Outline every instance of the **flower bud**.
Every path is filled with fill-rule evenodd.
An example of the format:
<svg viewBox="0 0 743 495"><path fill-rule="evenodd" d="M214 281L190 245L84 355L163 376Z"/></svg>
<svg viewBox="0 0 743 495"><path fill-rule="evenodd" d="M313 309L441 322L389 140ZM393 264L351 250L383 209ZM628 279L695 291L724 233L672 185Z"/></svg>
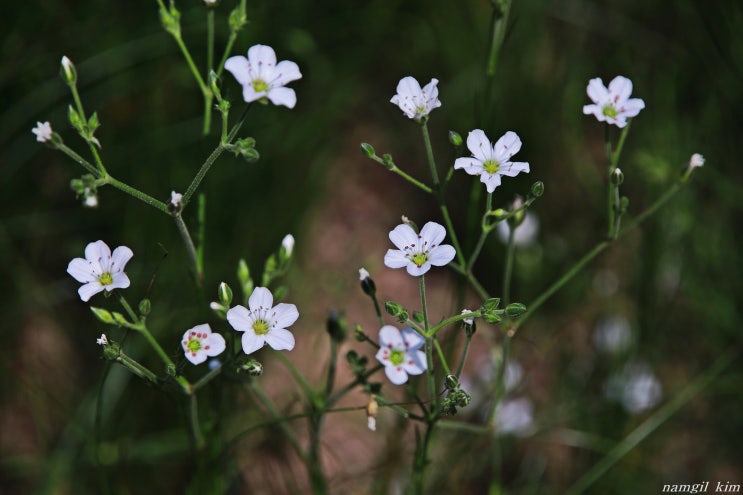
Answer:
<svg viewBox="0 0 743 495"><path fill-rule="evenodd" d="M403 306L397 303L391 301L387 301L385 304L385 308L386 312L392 316L397 316L404 312L405 312Z"/></svg>
<svg viewBox="0 0 743 495"><path fill-rule="evenodd" d="M376 155L374 148L369 144L367 143L361 143L362 154L368 158L371 158Z"/></svg>
<svg viewBox="0 0 743 495"><path fill-rule="evenodd" d="M180 18L180 12L171 3L171 8L161 7L160 12L159 10L161 23L166 32L170 33L173 36L179 38L181 33Z"/></svg>
<svg viewBox="0 0 743 495"><path fill-rule="evenodd" d="M238 373L243 372L247 372L249 376L261 376L263 372L263 366L260 362L256 360L251 358L239 366L237 370Z"/></svg>
<svg viewBox="0 0 743 495"><path fill-rule="evenodd" d="M624 179L624 177L623 173L620 168L615 168L611 175L611 182L614 186L618 186L622 184Z"/></svg>
<svg viewBox="0 0 743 495"><path fill-rule="evenodd" d="M531 187L531 195L536 198L540 197L543 195L544 191L544 183L541 181L536 181Z"/></svg>
<svg viewBox="0 0 743 495"><path fill-rule="evenodd" d="M395 168L395 164L394 163L391 155L389 154L384 154L382 157L383 163L387 168L387 169L391 170Z"/></svg>
<svg viewBox="0 0 743 495"><path fill-rule="evenodd" d="M114 313L111 313L115 322L115 324L123 326L127 326L130 324L129 323L126 319L123 314L116 312L112 312Z"/></svg>
<svg viewBox="0 0 743 495"><path fill-rule="evenodd" d="M628 208L629 204L629 198L623 195L620 199L619 207L619 211L621 214L625 214Z"/></svg>
<svg viewBox="0 0 743 495"><path fill-rule="evenodd" d="M474 317L464 318L462 321L463 327L467 336L472 337L476 330L476 325L475 321ZM461 314L468 314L473 312L467 309L464 309Z"/></svg>
<svg viewBox="0 0 743 495"><path fill-rule="evenodd" d="M148 298L144 298L139 302L138 307L138 308L140 315L145 316L149 315L151 311L151 302Z"/></svg>
<svg viewBox="0 0 743 495"><path fill-rule="evenodd" d="M376 417L378 413L378 404L375 398L374 394L372 394L366 408L368 423L368 428L372 431L376 431Z"/></svg>
<svg viewBox="0 0 743 495"><path fill-rule="evenodd" d="M413 314L413 320L417 322L418 323L423 323L424 319L424 315L422 312L418 311L414 311Z"/></svg>
<svg viewBox="0 0 743 495"><path fill-rule="evenodd" d="M359 324L356 324L354 331L354 335L356 340L360 342L366 341L366 337L363 331L363 327Z"/></svg>
<svg viewBox="0 0 743 495"><path fill-rule="evenodd" d="M68 107L68 119L73 128L77 129L78 131L82 131L83 125L83 120L75 109L70 104Z"/></svg>
<svg viewBox="0 0 743 495"><path fill-rule="evenodd" d="M221 305L229 308L233 298L233 292L229 285L224 282L221 282L218 288L218 299Z"/></svg>
<svg viewBox="0 0 743 495"><path fill-rule="evenodd" d="M232 31L236 32L242 29L247 23L247 16L245 6L245 2L237 2L237 6L231 12L228 19L229 25Z"/></svg>
<svg viewBox="0 0 743 495"><path fill-rule="evenodd" d="M460 134L455 131L450 130L448 133L448 138L450 143L454 146L458 148L462 146L463 142L463 140Z"/></svg>
<svg viewBox="0 0 743 495"><path fill-rule="evenodd" d="M239 281L241 285L245 284L250 278L250 274L248 266L244 259L240 259L238 263L237 276Z"/></svg>
<svg viewBox="0 0 743 495"><path fill-rule="evenodd" d="M326 324L326 329L330 336L333 340L340 343L345 339L346 327L345 319L334 309L330 309Z"/></svg>
<svg viewBox="0 0 743 495"><path fill-rule="evenodd" d="M445 388L449 390L454 390L458 388L459 384L459 383L458 379L456 375L450 374L445 377Z"/></svg>
<svg viewBox="0 0 743 495"><path fill-rule="evenodd" d="M359 275L361 287L365 294L371 297L374 297L376 292L376 288L375 284L368 271L363 268L359 268Z"/></svg>
<svg viewBox="0 0 743 495"><path fill-rule="evenodd" d="M510 303L506 308L506 314L511 318L517 317L526 312L526 306L521 303Z"/></svg>
<svg viewBox="0 0 743 495"><path fill-rule="evenodd" d="M280 256L285 260L288 260L292 255L295 243L295 238L290 234L288 234L282 239L281 246L284 256Z"/></svg>
<svg viewBox="0 0 743 495"><path fill-rule="evenodd" d="M65 82L69 85L74 85L77 80L77 74L76 69L74 65L67 56L62 56L61 63L60 74Z"/></svg>
<svg viewBox="0 0 743 495"><path fill-rule="evenodd" d="M111 313L107 310L101 308L91 307L91 310L96 318L103 323L108 324L117 324L113 317Z"/></svg>

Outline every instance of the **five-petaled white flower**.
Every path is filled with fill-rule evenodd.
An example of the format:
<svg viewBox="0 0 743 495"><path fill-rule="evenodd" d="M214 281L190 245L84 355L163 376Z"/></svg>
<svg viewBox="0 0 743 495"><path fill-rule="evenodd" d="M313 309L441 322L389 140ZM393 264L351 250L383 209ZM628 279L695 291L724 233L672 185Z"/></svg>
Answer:
<svg viewBox="0 0 743 495"><path fill-rule="evenodd" d="M37 121L36 127L32 129L32 133L36 135L37 142L47 142L51 140L52 136L52 127L48 121L42 123Z"/></svg>
<svg viewBox="0 0 743 495"><path fill-rule="evenodd" d="M225 339L219 333L212 333L210 326L207 324L201 324L190 329L185 332L182 339L182 346L186 357L192 364L197 365L206 361L208 357L216 356L222 353L226 347Z"/></svg>
<svg viewBox="0 0 743 495"><path fill-rule="evenodd" d="M291 257L295 243L295 238L291 234L287 234L282 240L281 244L285 252L287 257Z"/></svg>
<svg viewBox="0 0 743 495"><path fill-rule="evenodd" d="M441 102L438 98L437 79L433 78L423 89L415 78L408 76L400 80L397 86L397 94L389 101L398 106L410 119L420 119L427 116L434 109L441 106Z"/></svg>
<svg viewBox="0 0 743 495"><path fill-rule="evenodd" d="M379 342L380 348L376 355L376 359L385 366L385 373L392 383L398 385L405 383L409 375L418 375L423 373L427 368L425 353L421 349L425 343L424 338L410 327L405 327L401 331L391 325L385 325L379 331Z"/></svg>
<svg viewBox="0 0 743 495"><path fill-rule="evenodd" d="M293 324L298 318L299 314L295 305L283 303L273 306L273 294L265 287L256 287L249 299L249 309L239 305L232 308L227 312L227 319L233 328L244 333L242 337L242 346L245 353L249 354L263 347L266 343L275 350L293 350L295 343L294 335L286 328Z"/></svg>
<svg viewBox="0 0 743 495"><path fill-rule="evenodd" d="M85 249L85 258L75 258L68 265L67 272L79 282L83 283L78 292L82 300L86 302L94 295L104 290L108 292L118 288L127 288L130 284L130 280L124 272L125 265L133 256L132 250L125 246L119 246L111 253L109 246L104 242L100 240L88 244Z"/></svg>
<svg viewBox="0 0 743 495"><path fill-rule="evenodd" d="M297 100L295 90L283 87L290 82L303 77L296 63L289 61L282 61L277 63L275 52L271 47L263 45L253 45L247 52L247 58L242 56L234 56L227 59L224 66L226 70L230 71L236 79L243 87L243 97L246 102L250 102L266 98L276 105L283 105L289 108L293 108Z"/></svg>
<svg viewBox="0 0 743 495"><path fill-rule="evenodd" d="M384 258L385 265L390 268L406 268L408 273L413 276L420 276L426 273L432 265L443 266L449 263L454 258L456 251L452 246L439 244L443 241L446 234L445 228L436 222L427 222L418 234L408 224L400 224L389 233L389 238L398 249L389 249Z"/></svg>
<svg viewBox="0 0 743 495"><path fill-rule="evenodd" d="M485 184L488 192L492 193L501 183L501 175L513 177L522 172L529 173L529 162L512 162L511 159L521 148L522 143L518 135L512 131L506 132L493 146L485 133L478 128L468 133L467 145L473 157L462 157L455 160L454 169L463 169L467 174L480 176L480 181Z"/></svg>
<svg viewBox="0 0 743 495"><path fill-rule="evenodd" d="M101 334L100 338L97 339L96 342L99 345L104 346L108 344L108 340L106 335L105 334Z"/></svg>
<svg viewBox="0 0 743 495"><path fill-rule="evenodd" d="M690 169L698 168L703 166L705 162L705 160L704 156L698 153L695 153L691 156L688 167Z"/></svg>
<svg viewBox="0 0 743 495"><path fill-rule="evenodd" d="M601 78L595 78L590 80L587 87L587 93L593 104L583 106L583 113L587 115L592 114L600 121L615 125L622 129L627 123L627 119L636 116L645 106L644 100L637 98L629 98L632 92L633 86L631 80L622 76L616 76L609 84L608 90L604 85Z"/></svg>

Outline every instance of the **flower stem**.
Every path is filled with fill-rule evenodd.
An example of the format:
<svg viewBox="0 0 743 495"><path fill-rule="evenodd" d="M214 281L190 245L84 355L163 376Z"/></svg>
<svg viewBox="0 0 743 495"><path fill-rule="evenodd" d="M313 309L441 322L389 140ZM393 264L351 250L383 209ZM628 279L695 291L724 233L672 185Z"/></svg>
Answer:
<svg viewBox="0 0 743 495"><path fill-rule="evenodd" d="M310 403L318 407L323 406L323 402L317 394L292 362L280 351L275 351L274 354L285 366L292 375L296 381L304 391L308 398Z"/></svg>
<svg viewBox="0 0 743 495"><path fill-rule="evenodd" d="M451 237L453 246L457 254L458 261L462 264L466 262L455 231L445 202L443 198L443 193L439 179L431 142L426 121L424 120L421 125L425 148L434 186L432 191L438 201L444 222Z"/></svg>
<svg viewBox="0 0 743 495"><path fill-rule="evenodd" d="M203 267L199 259L196 248L186 225L182 218L181 213L179 212L173 215L173 218L186 248L192 269L194 273L197 285L201 286L204 280L204 274Z"/></svg>
<svg viewBox="0 0 743 495"><path fill-rule="evenodd" d="M71 158L79 164L95 177L98 178L101 176L101 171L99 170L79 155L73 150L63 144L59 144L56 149L58 149Z"/></svg>
<svg viewBox="0 0 743 495"><path fill-rule="evenodd" d="M105 175L101 180L103 184L109 184L114 187L165 213L170 214L167 205L163 202L156 199L127 184L120 181L109 175Z"/></svg>
<svg viewBox="0 0 743 495"><path fill-rule="evenodd" d="M502 299L504 307L510 304L510 292L514 259L515 247L515 233L516 227L512 225L509 225L509 235L508 239L505 264L503 280Z"/></svg>
<svg viewBox="0 0 743 495"><path fill-rule="evenodd" d="M464 364L465 364L468 352L472 337L468 334L466 337L465 343L460 359L459 363L457 367L456 376L461 377L463 370Z"/></svg>
<svg viewBox="0 0 743 495"><path fill-rule="evenodd" d="M189 398L189 409L190 425L191 431L194 441L195 451L201 451L205 445L205 441L201 431L198 419L198 405L196 393L192 393Z"/></svg>
<svg viewBox="0 0 743 495"><path fill-rule="evenodd" d="M481 234L476 244L469 261L465 267L466 272L471 272L476 261L481 251L487 237L492 228L486 224L487 216L488 212L490 212L492 207L492 193L488 193L486 199L485 215L482 217L481 228Z"/></svg>
<svg viewBox="0 0 743 495"><path fill-rule="evenodd" d="M433 367L433 359L432 355L433 349L433 338L429 333L429 326L426 301L425 284L425 278L423 274L419 278L419 287L420 293L424 327L425 351L427 363L427 370L429 394L429 398L432 402L432 411L437 411L437 404L435 378Z"/></svg>

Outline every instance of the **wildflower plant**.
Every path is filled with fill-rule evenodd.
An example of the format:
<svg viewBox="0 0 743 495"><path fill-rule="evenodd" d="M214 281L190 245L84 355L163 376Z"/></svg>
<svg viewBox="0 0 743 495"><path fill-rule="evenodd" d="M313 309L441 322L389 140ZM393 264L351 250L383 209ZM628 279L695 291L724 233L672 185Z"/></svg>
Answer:
<svg viewBox="0 0 743 495"><path fill-rule="evenodd" d="M631 122L645 106L643 100L631 97L632 81L619 75L606 88L598 77L588 82L587 94L591 102L582 111L622 130L616 146L607 138L607 235L529 304L513 301L511 291L515 249L534 241L538 228L531 209L543 195L546 185L537 179L515 199L500 194L502 182L523 173L539 177L546 165L513 159L531 160L531 142L524 143L508 121L484 130L473 122L465 143L459 132L451 131L448 137L456 152L436 161L428 121L433 118L447 119L446 102L439 99L438 78L421 87L414 77L402 77L391 100L421 133L428 178L415 177L416 170L398 165L391 154L378 155L370 143L361 143L362 154L430 197L438 212L421 227L406 217L387 234L394 248L370 253L387 270L406 269L405 282L418 290L415 304L380 300L372 273L359 266L359 286L372 303L370 310L376 318L374 328L366 329L359 324L349 333L346 319L358 317L331 310L326 321L327 360L316 364L325 374L319 386L299 370L290 357L309 350L311 332L294 300L293 288L283 279L303 246L290 234L273 242L277 249L266 257L261 273L252 273L244 258L236 262L236 280L217 285L215 302L197 304L211 316L176 329L152 328L150 313L169 311L144 297L133 307L125 296L145 294L146 279L129 278L125 270L137 251L152 247L135 238L112 250L101 240L88 244L82 257L70 261L66 272L82 285L77 290L84 304L101 291L117 302L97 299L91 313L107 329L96 341L104 357L169 395L175 392L188 416L184 423L199 467L238 448L241 437L260 429L280 433L306 467L309 489L318 495L329 491L322 451L325 419L330 412L365 412L367 427L378 434L391 430L389 424L377 418L381 408L401 416L416 432L406 479L412 493L423 494L429 483L435 434L441 427L460 428L490 437L499 434L528 435L538 428L539 407L526 398L506 397L511 345L530 316L589 262L656 211L705 163L702 155L694 154L679 180L651 206L621 225L628 212L628 199L619 193L625 175L618 165ZM87 158L61 140L47 121L31 129L37 140L64 153L84 169L84 175L72 180L72 189L87 207L98 203L98 189L113 187L172 219L196 288L207 288L203 231L205 200L199 189L215 163L226 150L252 163L259 160L255 139L245 135L246 112L256 102L294 109L298 92L286 85L301 78L303 62L279 61L274 47L253 43L245 55L232 55L237 33L247 24L246 1L240 0L228 16L229 34L220 60L214 58L213 10L223 7L217 2L204 1L211 35L206 67L198 69L184 39L175 2L158 1L161 23L177 44L204 100L204 140L209 139L214 115L222 121L213 151L204 158L189 184L169 184L170 197L162 200L120 180L104 163L101 151L107 144L95 135L101 123L97 114L85 110L77 88L78 70L68 57L61 58L60 73L72 96L67 118L86 149ZM453 416L471 406L472 398L465 381L471 342L477 333L488 333L497 349L485 412L478 424L454 426ZM250 399L246 405L265 417L226 440L212 434L217 428L198 414L206 409L219 411L215 398L240 392ZM268 358L283 365L302 394L300 413L286 413L263 388L262 381L272 370L262 364ZM481 254L492 244L495 230L507 246L501 286L478 278ZM450 305L430 312L427 292L431 268L436 272L449 273L459 281ZM484 74L492 82L508 16L508 3L495 2L491 42ZM486 191L464 199L475 220L456 222L448 206L452 198L447 188L455 181L465 181ZM131 340L142 342L158 361L157 368L135 355ZM293 423L299 418L308 421L307 442L302 441ZM193 487L216 474L205 467L194 476ZM198 225L188 226L182 215L198 207ZM241 98L231 100L222 95L237 82ZM338 407L340 400L356 400L361 393L365 400L349 407ZM464 298L477 299L476 309L464 309ZM352 334L361 347L344 349ZM340 367L347 373L344 383L339 384ZM101 331L91 322L91 337ZM232 275L219 273L218 280L228 280ZM220 476L235 470L225 465ZM201 393L209 386L215 393ZM494 143L488 136L500 136Z"/></svg>

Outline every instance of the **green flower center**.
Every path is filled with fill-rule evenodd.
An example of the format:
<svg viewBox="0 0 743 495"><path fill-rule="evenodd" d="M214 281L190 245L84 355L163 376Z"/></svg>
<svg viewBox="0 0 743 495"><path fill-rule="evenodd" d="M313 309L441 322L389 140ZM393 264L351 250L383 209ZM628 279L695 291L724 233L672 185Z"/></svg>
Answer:
<svg viewBox="0 0 743 495"><path fill-rule="evenodd" d="M413 255L410 259L412 262L416 264L416 266L420 267L428 261L428 257L427 253L421 252L422 253L417 253Z"/></svg>
<svg viewBox="0 0 743 495"><path fill-rule="evenodd" d="M603 107L602 111L603 115L611 118L615 118L617 115L617 109L612 105L607 105Z"/></svg>
<svg viewBox="0 0 743 495"><path fill-rule="evenodd" d="M256 335L263 335L267 334L270 328L270 326L268 322L258 319L260 320L256 320L253 324L253 331L254 329Z"/></svg>
<svg viewBox="0 0 743 495"><path fill-rule="evenodd" d="M486 160L483 164L483 168L485 172L489 174L493 174L497 173L500 167L500 163L498 161L494 160Z"/></svg>
<svg viewBox="0 0 743 495"><path fill-rule="evenodd" d="M200 340L196 338L193 338L188 341L187 346L188 350L194 353L198 351L202 348Z"/></svg>
<svg viewBox="0 0 743 495"><path fill-rule="evenodd" d="M101 284L102 285L111 285L113 282L113 278L110 272L105 272L99 276L98 280Z"/></svg>
<svg viewBox="0 0 743 495"><path fill-rule="evenodd" d="M252 81L252 83L253 89L258 93L262 92L266 92L269 88L269 87L268 83L267 83L261 79L256 79Z"/></svg>
<svg viewBox="0 0 743 495"><path fill-rule="evenodd" d="M398 366L402 364L404 362L405 358L405 354L403 351L399 350L391 350L390 353L389 357L390 361L393 365Z"/></svg>

